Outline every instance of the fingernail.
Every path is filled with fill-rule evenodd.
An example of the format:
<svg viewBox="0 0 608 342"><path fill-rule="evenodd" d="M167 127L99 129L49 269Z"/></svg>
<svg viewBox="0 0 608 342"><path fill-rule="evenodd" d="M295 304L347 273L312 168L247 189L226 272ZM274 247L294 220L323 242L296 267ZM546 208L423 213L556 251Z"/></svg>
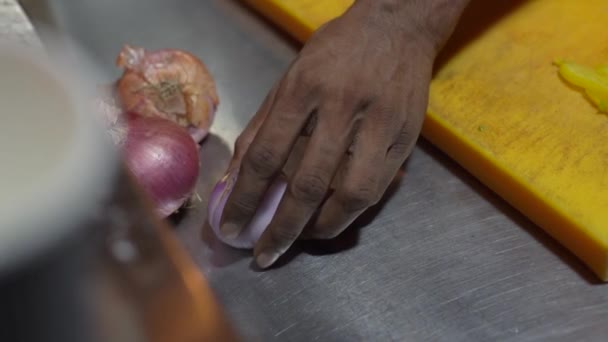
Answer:
<svg viewBox="0 0 608 342"><path fill-rule="evenodd" d="M264 251L256 258L256 262L259 267L264 269L269 267L278 259L279 255L278 253L268 251Z"/></svg>
<svg viewBox="0 0 608 342"><path fill-rule="evenodd" d="M220 231L225 238L230 239L234 239L238 237L240 232L240 229L238 225L230 223L225 223L220 227Z"/></svg>

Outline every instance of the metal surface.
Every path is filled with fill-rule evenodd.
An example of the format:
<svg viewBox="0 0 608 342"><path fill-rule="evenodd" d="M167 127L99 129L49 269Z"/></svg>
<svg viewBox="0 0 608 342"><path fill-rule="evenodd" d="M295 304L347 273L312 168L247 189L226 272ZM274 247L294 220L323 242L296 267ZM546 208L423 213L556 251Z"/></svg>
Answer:
<svg viewBox="0 0 608 342"><path fill-rule="evenodd" d="M140 44L150 48L177 47L190 50L205 60L217 80L221 101L214 135L202 148L204 175L199 189L204 200L177 220L177 234L206 276L240 332L250 340L312 341L407 340L462 341L485 340L519 340L605 341L608 336L608 287L598 284L589 271L562 248L428 144L421 142L407 165L400 183L382 206L360 221L359 225L334 242L297 245L280 267L264 272L253 270L249 253L231 250L219 244L203 225L208 191L221 174L228 160L232 143L272 84L286 68L297 51L283 37L234 1L88 0L55 3L54 12L58 25L82 42L113 77L118 74L111 64L122 43Z"/></svg>

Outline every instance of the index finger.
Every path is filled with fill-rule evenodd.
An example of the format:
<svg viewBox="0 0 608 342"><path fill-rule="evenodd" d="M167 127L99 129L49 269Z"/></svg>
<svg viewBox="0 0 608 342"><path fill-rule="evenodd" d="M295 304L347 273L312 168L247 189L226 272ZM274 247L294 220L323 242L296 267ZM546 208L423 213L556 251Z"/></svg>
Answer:
<svg viewBox="0 0 608 342"><path fill-rule="evenodd" d="M250 120L245 128L236 140L234 147L234 151L232 159L227 169L227 173L231 174L234 169L240 166L242 160L249 147L253 141L263 123L266 119L274 102L279 84L278 82L268 94L262 103L258 110Z"/></svg>
<svg viewBox="0 0 608 342"><path fill-rule="evenodd" d="M227 238L236 238L243 228L249 223L268 188L285 163L295 142L306 122L310 112L310 108L306 108L291 94L282 94L280 89L274 101L270 107L268 115L244 156L241 163L238 177L233 191L229 197L224 209L220 231Z"/></svg>
<svg viewBox="0 0 608 342"><path fill-rule="evenodd" d="M255 247L254 253L257 265L262 268L269 267L292 245L321 204L326 196L333 178L351 142L355 124L359 121L356 109L352 111L349 105L338 101L333 101L319 108L318 123L313 132L298 169L290 179L287 189L271 222L260 238ZM349 111L355 114L338 116L333 113L348 113ZM328 117L327 113L334 114Z"/></svg>

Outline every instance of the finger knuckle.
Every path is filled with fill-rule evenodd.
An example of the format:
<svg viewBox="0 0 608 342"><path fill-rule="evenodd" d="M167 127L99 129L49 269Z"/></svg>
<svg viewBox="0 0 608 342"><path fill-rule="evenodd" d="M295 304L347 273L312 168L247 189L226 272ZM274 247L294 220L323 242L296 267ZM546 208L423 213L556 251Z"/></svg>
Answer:
<svg viewBox="0 0 608 342"><path fill-rule="evenodd" d="M258 201L257 202L257 197L249 194L241 194L233 199L232 207L227 210L231 215L236 216L241 216L252 215L256 210L257 205Z"/></svg>
<svg viewBox="0 0 608 342"><path fill-rule="evenodd" d="M328 83L323 86L322 93L325 100L323 108L328 112L340 112L343 117L353 120L359 119L368 112L371 104L375 102L375 98L366 92L349 85L344 85L333 83Z"/></svg>
<svg viewBox="0 0 608 342"><path fill-rule="evenodd" d="M393 153L402 154L407 153L413 144L415 140L414 136L410 130L406 127L400 131L395 141L391 146L390 149Z"/></svg>
<svg viewBox="0 0 608 342"><path fill-rule="evenodd" d="M303 100L294 96L287 96L279 101L278 101L273 111L273 118L275 127L279 130L290 130L294 126L294 122L300 122L302 116L307 115L308 111L303 109L307 107L306 106Z"/></svg>
<svg viewBox="0 0 608 342"><path fill-rule="evenodd" d="M308 56L301 56L293 66L289 70L291 83L295 86L293 90L298 90L315 89L321 86L325 82L322 82L323 72L319 69L320 65L315 59Z"/></svg>
<svg viewBox="0 0 608 342"><path fill-rule="evenodd" d="M272 177L276 171L281 165L281 160L278 153L273 148L266 144L251 145L243 163L243 167L247 168L259 176L266 178Z"/></svg>
<svg viewBox="0 0 608 342"><path fill-rule="evenodd" d="M323 240L329 240L333 239L337 237L341 234L341 230L330 229L332 230L328 230L316 231L312 232L311 235L314 239Z"/></svg>
<svg viewBox="0 0 608 342"><path fill-rule="evenodd" d="M346 186L343 190L342 197L342 204L347 212L357 212L365 209L377 203L378 199L377 192L375 186L368 184L357 184L355 185Z"/></svg>
<svg viewBox="0 0 608 342"><path fill-rule="evenodd" d="M348 105L353 107L356 110L360 110L362 105L367 106L368 100L366 96L362 93L360 89L353 85L345 85L338 89L334 89L335 92L341 93L341 102Z"/></svg>
<svg viewBox="0 0 608 342"><path fill-rule="evenodd" d="M404 116L404 113L390 104L384 103L385 104L378 105L374 114L374 119L378 125L389 132L386 133L394 136L394 132L398 131L400 126L401 122L400 118Z"/></svg>
<svg viewBox="0 0 608 342"><path fill-rule="evenodd" d="M310 174L306 174L295 177L294 181L292 182L291 193L295 198L306 203L317 203L322 201L326 194L328 186L327 181L321 176L311 172Z"/></svg>
<svg viewBox="0 0 608 342"><path fill-rule="evenodd" d="M320 96L323 91L322 83L317 77L306 75L309 73L305 73L306 76L301 76L294 90L304 98L312 100Z"/></svg>
<svg viewBox="0 0 608 342"><path fill-rule="evenodd" d="M280 246L288 245L299 237L299 232L292 227L288 227L284 227L278 228L271 230L271 237L273 244Z"/></svg>

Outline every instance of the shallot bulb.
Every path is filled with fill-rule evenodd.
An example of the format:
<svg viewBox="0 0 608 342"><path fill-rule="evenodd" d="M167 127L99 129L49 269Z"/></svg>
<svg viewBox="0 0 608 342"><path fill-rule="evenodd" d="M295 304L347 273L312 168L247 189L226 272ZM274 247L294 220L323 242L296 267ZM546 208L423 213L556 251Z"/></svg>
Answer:
<svg viewBox="0 0 608 342"><path fill-rule="evenodd" d="M232 191L237 177L236 173L225 177L217 183L211 194L208 206L208 220L211 227L217 237L226 244L239 249L252 249L270 223L286 190L287 184L286 180L282 177L278 178L271 184L264 197L253 218L237 238L233 239L227 239L221 234L220 229L222 214L228 198Z"/></svg>
<svg viewBox="0 0 608 342"><path fill-rule="evenodd" d="M163 218L167 217L178 209L192 196L198 179L200 164L197 145L185 129L165 119L139 116L130 114L127 118L127 131L124 139L121 144L126 164L146 193L150 196L154 203L158 214Z"/></svg>
<svg viewBox="0 0 608 342"><path fill-rule="evenodd" d="M198 178L200 166L200 161L197 145L185 129L166 119L155 117L145 117L130 113L123 113L112 101L112 97L107 95L97 100L97 106L106 122L108 131L114 142L121 150L124 162L146 194L150 197L155 206L157 214L162 218L166 218L182 206L193 194Z"/></svg>
<svg viewBox="0 0 608 342"><path fill-rule="evenodd" d="M163 49L155 51L147 51L139 47L133 47L125 45L117 57L116 65L124 69L122 77L117 81L117 92L123 108L127 111L131 111L147 117L160 117L168 119L187 129L196 142L200 142L208 133L213 121L219 101L213 78L203 63L193 55L185 51L173 49Z"/></svg>

